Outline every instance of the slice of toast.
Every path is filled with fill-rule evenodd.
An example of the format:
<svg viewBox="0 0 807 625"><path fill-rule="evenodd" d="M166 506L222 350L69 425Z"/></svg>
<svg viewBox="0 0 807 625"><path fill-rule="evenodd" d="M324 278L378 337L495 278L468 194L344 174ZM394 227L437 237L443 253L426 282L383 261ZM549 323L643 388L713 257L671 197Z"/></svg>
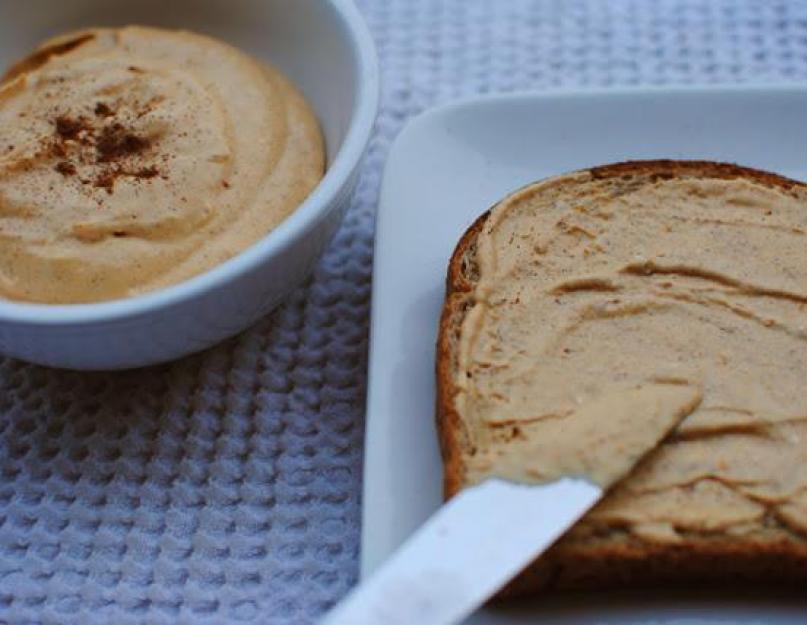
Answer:
<svg viewBox="0 0 807 625"><path fill-rule="evenodd" d="M704 403L649 457L605 497L600 504L505 590L503 597L547 590L641 585L750 582L799 585L807 582L807 260L807 185L777 175L728 164L693 161L650 161L613 164L541 181L514 193L477 219L460 240L451 259L437 345L437 412L446 498L490 475L530 481L529 472L512 472L513 458L503 464L497 460L528 449L526 441L542 432L524 406L541 415L548 410L553 418L573 418L573 411L553 411L563 395L564 374L587 371L599 348L613 351L613 375L607 368L584 374L580 388L642 383L644 375L678 384L668 365L676 356L686 382L704 385ZM572 368L551 370L552 363L575 353L563 344L570 334L547 337L540 328L565 324L563 315L602 313L602 319L627 319L613 293L632 301L645 315L637 326L589 332L573 346L586 352ZM638 354L637 367L623 374L623 347ZM519 357L520 373L489 374L490 369L506 368L513 354ZM555 284L570 268L575 267L577 282ZM552 320L545 316L554 297L561 312ZM554 353L531 348L526 337L538 345L553 344ZM642 306L658 298L658 311L648 315ZM568 261L551 280L541 273ZM650 348L638 349L646 327ZM635 258L625 263L620 255L635 248ZM677 315L669 325L652 316ZM688 332L691 323L693 342L677 339ZM628 232L622 249L613 240ZM507 291L508 275L520 286ZM520 299L533 280L536 291ZM718 406L728 396L738 405ZM668 220L652 211L670 211Z"/></svg>

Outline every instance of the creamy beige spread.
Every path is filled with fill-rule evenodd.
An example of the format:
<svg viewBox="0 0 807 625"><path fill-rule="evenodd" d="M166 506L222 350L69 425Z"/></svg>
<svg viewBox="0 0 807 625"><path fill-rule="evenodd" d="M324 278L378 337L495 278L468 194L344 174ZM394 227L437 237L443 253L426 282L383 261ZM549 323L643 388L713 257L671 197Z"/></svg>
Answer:
<svg viewBox="0 0 807 625"><path fill-rule="evenodd" d="M324 174L323 140L315 116L299 92L276 70L219 41L192 33L130 27L90 30L49 41L32 56L13 67L0 85L0 297L51 303L85 302L130 296L179 282L229 259L271 231L303 201Z"/></svg>
<svg viewBox="0 0 807 625"><path fill-rule="evenodd" d="M457 406L467 421L477 453L468 459L471 482L493 475L532 483L581 472L604 484L630 468L636 452L653 439L640 440L642 430L658 432L665 420L677 414L683 421L585 519L576 531L624 530L646 541L673 543L689 532L741 534L758 530L773 522L795 533L807 533L807 194L804 189L781 190L748 181L695 178L603 180L584 173L538 183L512 196L495 207L477 241L479 281L474 294L476 303L464 320L460 335ZM625 442L621 452L612 441Z"/></svg>

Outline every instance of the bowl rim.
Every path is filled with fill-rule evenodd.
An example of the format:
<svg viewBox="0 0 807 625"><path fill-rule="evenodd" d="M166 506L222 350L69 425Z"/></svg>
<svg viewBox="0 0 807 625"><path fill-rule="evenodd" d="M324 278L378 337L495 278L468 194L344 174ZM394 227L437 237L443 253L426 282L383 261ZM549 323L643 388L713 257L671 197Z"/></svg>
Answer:
<svg viewBox="0 0 807 625"><path fill-rule="evenodd" d="M352 0L322 0L333 9L333 15L346 35L357 77L353 109L345 138L325 176L301 205L284 221L258 241L232 258L188 280L140 295L106 301L75 304L54 304L0 300L0 322L24 325L67 326L98 324L143 316L158 310L172 307L203 296L240 277L270 258L279 254L325 217L325 209L344 187L360 161L368 145L376 120L380 98L380 80L378 59L374 42L364 18Z"/></svg>

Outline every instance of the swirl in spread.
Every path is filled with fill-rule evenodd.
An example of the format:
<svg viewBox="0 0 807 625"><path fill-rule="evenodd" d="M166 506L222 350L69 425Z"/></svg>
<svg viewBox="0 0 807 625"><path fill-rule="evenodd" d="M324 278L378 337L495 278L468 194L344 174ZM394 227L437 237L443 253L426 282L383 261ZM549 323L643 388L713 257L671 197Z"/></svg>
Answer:
<svg viewBox="0 0 807 625"><path fill-rule="evenodd" d="M625 454L601 445L606 433L625 442L627 454L638 430L656 428L677 414L682 421L568 536L604 536L610 530L627 531L640 540L674 543L689 533L757 533L776 539L776 531L807 535L807 222L807 192L804 187L783 188L749 180L687 175L658 179L639 174L599 179L588 171L536 184L506 199L493 210L477 240L478 283L474 293L475 304L463 322L459 350L457 406L468 422L478 451L470 460L471 482L492 474L511 479L538 482L580 472L606 485L622 476Z"/></svg>
<svg viewBox="0 0 807 625"><path fill-rule="evenodd" d="M132 27L92 30L52 40L10 70L0 85L0 297L50 303L77 303L131 296L179 282L231 258L273 229L303 201L324 174L324 147L316 119L301 95L279 72L216 40L189 33Z"/></svg>

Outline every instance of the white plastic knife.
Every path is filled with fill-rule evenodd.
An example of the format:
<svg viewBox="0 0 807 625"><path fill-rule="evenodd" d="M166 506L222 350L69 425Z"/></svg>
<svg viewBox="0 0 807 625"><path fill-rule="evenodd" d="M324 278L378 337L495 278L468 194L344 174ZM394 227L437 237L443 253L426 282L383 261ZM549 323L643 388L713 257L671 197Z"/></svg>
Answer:
<svg viewBox="0 0 807 625"><path fill-rule="evenodd" d="M463 490L436 513L385 562L370 578L356 589L322 621L322 625L447 625L458 623L473 612L551 545L601 498L603 489L583 479L564 478L544 485L524 485L493 479Z"/></svg>

